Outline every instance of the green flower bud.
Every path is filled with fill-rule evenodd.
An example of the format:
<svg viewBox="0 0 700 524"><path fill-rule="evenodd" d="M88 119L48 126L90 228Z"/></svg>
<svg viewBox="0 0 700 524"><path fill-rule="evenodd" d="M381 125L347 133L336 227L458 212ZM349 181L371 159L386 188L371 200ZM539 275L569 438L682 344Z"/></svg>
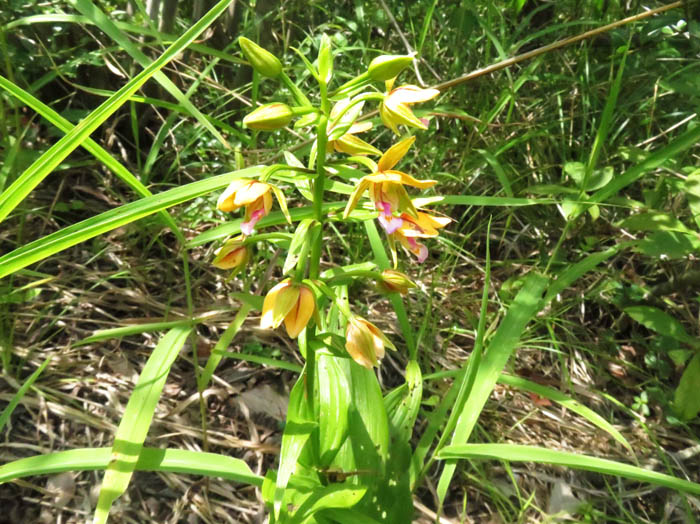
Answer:
<svg viewBox="0 0 700 524"><path fill-rule="evenodd" d="M290 123L293 116L293 112L291 108L285 104L281 103L271 103L259 107L249 114L243 120L244 126L252 129L268 131L272 131L284 127Z"/></svg>
<svg viewBox="0 0 700 524"><path fill-rule="evenodd" d="M386 293L397 292L403 295L407 294L409 289L417 287L415 283L405 274L396 270L388 269L382 272L381 277L377 282L379 290Z"/></svg>
<svg viewBox="0 0 700 524"><path fill-rule="evenodd" d="M412 63L414 59L413 56L405 55L382 55L372 60L368 69L368 73L371 79L375 81L386 81L396 77L403 69Z"/></svg>
<svg viewBox="0 0 700 524"><path fill-rule="evenodd" d="M264 77L275 78L279 76L282 71L282 65L279 59L271 53L245 37L239 37L238 42L245 56L255 70Z"/></svg>

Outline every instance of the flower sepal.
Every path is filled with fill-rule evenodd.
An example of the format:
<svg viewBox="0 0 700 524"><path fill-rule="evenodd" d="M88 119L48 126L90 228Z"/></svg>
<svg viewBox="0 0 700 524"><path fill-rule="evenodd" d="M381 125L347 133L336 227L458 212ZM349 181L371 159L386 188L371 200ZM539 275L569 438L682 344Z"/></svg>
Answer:
<svg viewBox="0 0 700 524"><path fill-rule="evenodd" d="M393 79L402 71L413 62L414 57L409 55L381 55L372 60L368 69L368 74L371 79L375 81L387 81Z"/></svg>

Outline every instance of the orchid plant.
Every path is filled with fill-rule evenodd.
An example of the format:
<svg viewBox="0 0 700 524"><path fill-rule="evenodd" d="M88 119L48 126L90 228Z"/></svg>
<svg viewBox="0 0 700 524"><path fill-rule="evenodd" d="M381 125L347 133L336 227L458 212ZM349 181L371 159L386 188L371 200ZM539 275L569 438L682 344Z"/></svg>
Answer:
<svg viewBox="0 0 700 524"><path fill-rule="evenodd" d="M413 202L411 191L432 188L436 180L423 180L396 169L416 140L407 134L384 152L357 135L370 131L374 124L362 114L368 102L377 101L381 122L399 137L402 129L427 129L428 121L415 115L410 106L436 98L440 91L409 85L394 86L398 74L414 60L411 56L379 56L371 62L367 71L332 91L333 55L330 39L323 35L316 65L301 57L319 87L315 105L284 72L280 59L243 36L238 41L247 60L260 76L281 81L291 90L292 103L276 101L257 107L242 120L250 130L275 131L289 125L315 133L306 164L287 151L287 163L259 168L259 178L238 178L218 197L217 208L224 213L245 211L239 234L224 242L212 263L221 269L239 271L251 261L250 245L265 237L261 220L272 211L274 194L287 221L293 224L282 188L292 172L302 195L312 200L313 218L301 220L291 241L281 280L270 288L262 304L261 328L276 328L284 323L288 337L297 340L306 364L292 392L278 472L268 475L262 494L273 510L273 520L302 522L321 508L355 512L363 518L382 520L382 515L405 516L411 507L407 465L401 460L390 466L389 440L401 438L403 447L407 446L410 426L394 427L390 421L397 413L387 413L373 368L379 365L387 348L395 351L397 347L378 326L354 312L348 292L349 281L373 279L380 291L395 298L417 286L399 268L398 244L420 263L428 257L428 249L420 240L434 237L451 219L423 210ZM385 234L393 262L391 269L381 262L336 267L333 260L321 260L324 227L330 222L366 221L370 231L378 232L371 223L375 218ZM342 214L326 212L331 185L350 196ZM341 179L334 183L339 172L354 182L354 189ZM344 474L341 482L329 479L328 471ZM387 258L375 234L372 247ZM417 405L402 416L415 421ZM387 499L377 496L386 491L394 493ZM384 83L385 91L377 90L375 83ZM399 489L406 498L397 496Z"/></svg>

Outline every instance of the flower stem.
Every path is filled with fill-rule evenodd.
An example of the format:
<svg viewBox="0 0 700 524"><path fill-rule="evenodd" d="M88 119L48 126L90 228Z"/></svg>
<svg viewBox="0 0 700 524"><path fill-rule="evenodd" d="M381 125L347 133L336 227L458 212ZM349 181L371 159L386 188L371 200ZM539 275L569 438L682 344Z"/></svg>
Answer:
<svg viewBox="0 0 700 524"><path fill-rule="evenodd" d="M317 128L317 150L316 169L317 175L314 180L313 197L313 205L314 217L322 227L324 221L323 206L325 179L325 167L327 136L327 117L325 114L320 117ZM318 278L320 270L320 262L323 233L322 231L314 238L309 261L309 278L314 279Z"/></svg>

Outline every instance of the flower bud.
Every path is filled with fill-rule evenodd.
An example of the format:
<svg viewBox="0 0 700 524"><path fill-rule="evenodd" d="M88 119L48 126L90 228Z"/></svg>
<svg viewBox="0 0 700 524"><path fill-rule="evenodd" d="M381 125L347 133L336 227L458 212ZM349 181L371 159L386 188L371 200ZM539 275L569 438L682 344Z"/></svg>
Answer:
<svg viewBox="0 0 700 524"><path fill-rule="evenodd" d="M212 263L216 267L220 269L232 269L239 270L247 264L250 255L248 247L244 243L242 237L237 237L227 241L224 245L215 252L215 258Z"/></svg>
<svg viewBox="0 0 700 524"><path fill-rule="evenodd" d="M364 367L370 369L378 364L385 354L384 346L396 351L395 347L389 340L375 325L362 318L353 316L348 322L346 332L346 350L356 363Z"/></svg>
<svg viewBox="0 0 700 524"><path fill-rule="evenodd" d="M275 78L279 76L282 71L282 65L279 59L271 53L245 37L239 37L238 42L245 56L250 63L254 70L264 77Z"/></svg>
<svg viewBox="0 0 700 524"><path fill-rule="evenodd" d="M372 60L368 69L368 73L371 79L375 81L386 81L394 78L406 67L412 63L414 59L413 56L405 55L382 55Z"/></svg>
<svg viewBox="0 0 700 524"><path fill-rule="evenodd" d="M264 329L275 329L284 321L286 331L291 338L296 338L305 329L316 309L315 297L310 288L302 284L295 284L289 279L285 279L270 290L264 299L260 327Z"/></svg>
<svg viewBox="0 0 700 524"><path fill-rule="evenodd" d="M415 283L411 281L409 277L403 273L392 269L387 269L382 272L381 277L377 282L377 285L380 291L387 293L397 292L403 295L407 294L409 289L417 287Z"/></svg>
<svg viewBox="0 0 700 524"><path fill-rule="evenodd" d="M285 104L281 103L271 103L259 107L249 114L243 120L244 126L252 129L268 131L276 130L286 126L291 122L293 115L291 108Z"/></svg>

